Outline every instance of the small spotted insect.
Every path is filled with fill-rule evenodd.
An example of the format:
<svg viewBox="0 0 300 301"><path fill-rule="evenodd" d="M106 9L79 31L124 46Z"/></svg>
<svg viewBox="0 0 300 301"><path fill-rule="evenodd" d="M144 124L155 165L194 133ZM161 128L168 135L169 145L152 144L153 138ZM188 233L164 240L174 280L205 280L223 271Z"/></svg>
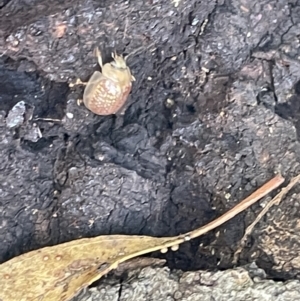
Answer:
<svg viewBox="0 0 300 301"><path fill-rule="evenodd" d="M115 53L112 53L112 58L115 60L110 63L103 64L101 53L97 47L94 52L94 53L103 72L95 71L86 85L83 96L83 103L92 113L99 115L109 115L118 113L123 107L127 99L132 87L132 83L135 79L126 63L125 59L121 56L119 56Z"/></svg>

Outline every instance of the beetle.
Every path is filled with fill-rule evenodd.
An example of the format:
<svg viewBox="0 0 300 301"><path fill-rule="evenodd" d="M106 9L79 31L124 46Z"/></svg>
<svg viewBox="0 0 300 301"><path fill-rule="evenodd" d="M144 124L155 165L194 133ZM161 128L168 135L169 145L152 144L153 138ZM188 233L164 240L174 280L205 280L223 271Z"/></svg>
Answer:
<svg viewBox="0 0 300 301"><path fill-rule="evenodd" d="M87 83L83 83L79 81L75 84L85 84L86 86L83 96L83 103L89 110L95 114L104 116L118 113L125 104L132 87L132 83L135 79L126 63L126 61L121 54L119 57L116 52L112 53L113 61L103 65L101 52L98 47L94 49L94 54L97 58L102 71L95 71Z"/></svg>

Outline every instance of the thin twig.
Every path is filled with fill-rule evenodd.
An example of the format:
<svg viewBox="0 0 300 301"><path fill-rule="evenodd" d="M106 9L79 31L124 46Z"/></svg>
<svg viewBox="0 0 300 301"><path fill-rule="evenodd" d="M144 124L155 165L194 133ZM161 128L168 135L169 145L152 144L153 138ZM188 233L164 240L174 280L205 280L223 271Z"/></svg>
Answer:
<svg viewBox="0 0 300 301"><path fill-rule="evenodd" d="M126 62L127 60L130 56L131 56L143 51L143 50L147 50L151 48L151 47L155 45L155 42L150 43L149 45L145 46L141 46L137 48L130 53L125 57Z"/></svg>
<svg viewBox="0 0 300 301"><path fill-rule="evenodd" d="M246 243L248 236L252 233L253 229L255 226L262 218L273 205L279 205L282 199L292 188L300 179L300 175L294 177L286 187L282 188L281 192L276 195L264 208L259 214L256 218L247 228L243 237L240 242L240 244L234 255L233 262L235 265L239 259L239 255L242 251Z"/></svg>
<svg viewBox="0 0 300 301"><path fill-rule="evenodd" d="M47 118L38 118L40 117L33 119L33 121L39 121L54 122L61 122L63 121L59 119Z"/></svg>

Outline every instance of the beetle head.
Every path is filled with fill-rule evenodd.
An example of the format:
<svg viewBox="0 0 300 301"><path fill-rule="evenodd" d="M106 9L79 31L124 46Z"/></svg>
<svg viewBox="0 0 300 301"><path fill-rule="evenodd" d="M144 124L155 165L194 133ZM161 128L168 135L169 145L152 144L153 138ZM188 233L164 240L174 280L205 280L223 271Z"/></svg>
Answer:
<svg viewBox="0 0 300 301"><path fill-rule="evenodd" d="M115 61L111 62L111 65L116 68L121 69L126 69L127 67L125 59L120 54L120 56L115 52L111 54L113 55L112 56L114 60Z"/></svg>

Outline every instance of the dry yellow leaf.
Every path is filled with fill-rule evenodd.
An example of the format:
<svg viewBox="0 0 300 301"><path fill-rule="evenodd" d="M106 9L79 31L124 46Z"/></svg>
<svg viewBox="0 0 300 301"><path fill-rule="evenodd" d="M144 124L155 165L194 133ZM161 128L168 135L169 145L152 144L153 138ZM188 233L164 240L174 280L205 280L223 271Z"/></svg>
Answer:
<svg viewBox="0 0 300 301"><path fill-rule="evenodd" d="M4 284L4 291L2 284L0 291L0 300L6 301L19 300L17 301L42 300L68 300L78 292L83 287L88 285L107 273L112 269L116 268L119 262L123 262L126 257L135 257L135 255L144 254L143 250L158 250L167 243L167 245L172 244L173 238L158 238L143 236L110 235L108 236L101 236L90 239L86 238L31 252L15 258L5 263L0 266L0 278Z"/></svg>
<svg viewBox="0 0 300 301"><path fill-rule="evenodd" d="M12 259L0 265L0 301L68 301L79 292L82 288L86 287L103 276L113 269L117 268L120 263L143 254L159 250L164 250L171 247L175 250L177 245L199 236L215 228L233 217L247 208L268 193L280 185L285 180L280 176L276 176L247 198L223 215L212 222L198 229L176 237L165 237L161 238L145 236L135 236L117 235L101 236L93 238L86 238L50 247L46 247L39 250L27 253Z"/></svg>

